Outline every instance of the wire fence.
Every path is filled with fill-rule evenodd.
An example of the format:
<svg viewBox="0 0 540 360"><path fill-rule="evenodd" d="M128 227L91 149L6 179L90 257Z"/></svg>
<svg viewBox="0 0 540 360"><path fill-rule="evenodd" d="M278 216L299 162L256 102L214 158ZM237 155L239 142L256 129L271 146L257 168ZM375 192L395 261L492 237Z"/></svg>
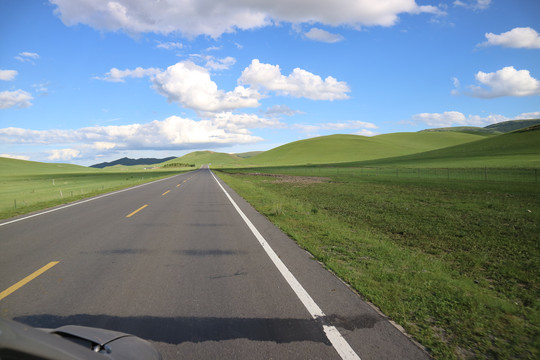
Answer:
<svg viewBox="0 0 540 360"><path fill-rule="evenodd" d="M377 176L392 177L415 178L440 179L463 181L487 181L510 182L539 183L539 169L523 168L417 168L356 167L341 167L305 166L299 167L293 166L291 167L265 167L241 170L250 172L310 176L333 176L337 175L352 176Z"/></svg>

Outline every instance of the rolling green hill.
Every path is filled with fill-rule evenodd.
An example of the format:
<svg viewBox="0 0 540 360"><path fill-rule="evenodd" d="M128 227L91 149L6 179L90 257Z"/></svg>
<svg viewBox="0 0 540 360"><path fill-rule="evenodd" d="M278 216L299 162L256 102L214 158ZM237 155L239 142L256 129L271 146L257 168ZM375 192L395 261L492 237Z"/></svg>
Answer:
<svg viewBox="0 0 540 360"><path fill-rule="evenodd" d="M181 157L170 160L160 164L161 166L174 163L193 164L197 168L205 164L212 164L212 167L223 167L236 166L242 163L243 159L236 155L216 152L210 151L197 151L185 155Z"/></svg>
<svg viewBox="0 0 540 360"><path fill-rule="evenodd" d="M0 157L0 174L4 176L15 175L28 175L51 174L71 173L88 172L92 172L96 170L82 166L69 164L47 163L38 162L22 160Z"/></svg>
<svg viewBox="0 0 540 360"><path fill-rule="evenodd" d="M278 147L247 159L246 163L265 166L276 165L320 164L369 160L416 153L474 141L484 138L480 135L455 132L416 132L414 133L399 133L387 134L369 137L354 135L332 135L297 141Z"/></svg>
<svg viewBox="0 0 540 360"><path fill-rule="evenodd" d="M418 167L523 167L540 168L540 125L535 125L531 127L504 134L485 138L481 140L430 151L408 155L346 164L357 166Z"/></svg>

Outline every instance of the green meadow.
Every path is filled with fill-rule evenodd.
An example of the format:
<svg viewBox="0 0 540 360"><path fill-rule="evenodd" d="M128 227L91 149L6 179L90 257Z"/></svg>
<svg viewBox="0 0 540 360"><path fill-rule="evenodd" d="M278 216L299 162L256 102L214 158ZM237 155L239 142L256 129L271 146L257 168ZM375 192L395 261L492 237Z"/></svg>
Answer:
<svg viewBox="0 0 540 360"><path fill-rule="evenodd" d="M52 164L33 162L4 158L0 158L0 219L6 218L35 211L54 206L121 189L145 183L176 174L183 170L176 168L169 170L162 169L150 170L144 170L144 166L128 167L116 166L105 169L98 169L66 164Z"/></svg>

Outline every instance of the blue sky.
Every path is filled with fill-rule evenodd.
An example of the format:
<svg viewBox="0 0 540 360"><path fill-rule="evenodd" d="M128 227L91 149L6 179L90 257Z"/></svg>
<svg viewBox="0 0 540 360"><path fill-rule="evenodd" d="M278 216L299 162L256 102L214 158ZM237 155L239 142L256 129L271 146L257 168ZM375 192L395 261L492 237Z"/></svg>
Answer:
<svg viewBox="0 0 540 360"><path fill-rule="evenodd" d="M238 152L267 149L309 137L341 133L369 136L394 132L411 132L440 126L483 126L506 120L540 117L540 2L536 0L463 0L459 1L395 0L227 0L213 1L183 0L153 1L143 0L0 0L0 156L47 162L65 162L86 165L123 158L180 156L195 150Z"/></svg>

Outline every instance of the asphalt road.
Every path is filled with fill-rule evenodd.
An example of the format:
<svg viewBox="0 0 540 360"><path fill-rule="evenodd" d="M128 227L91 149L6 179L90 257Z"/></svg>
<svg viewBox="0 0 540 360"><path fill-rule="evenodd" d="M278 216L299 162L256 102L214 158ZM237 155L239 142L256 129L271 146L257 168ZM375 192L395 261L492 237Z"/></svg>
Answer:
<svg viewBox="0 0 540 360"><path fill-rule="evenodd" d="M151 341L160 351L165 359L338 359L349 356L364 359L428 359L427 355L389 322L269 222L221 181L222 189L209 169L202 169L160 181L27 218L23 217L0 222L0 292L5 291L0 303L0 316L38 327L55 327L70 324L98 327L130 333ZM6 290L32 274L34 278L6 295ZM251 229L230 201L224 189L252 224ZM49 268L37 275L33 273L49 264ZM273 261L268 253L269 247L275 254Z"/></svg>

